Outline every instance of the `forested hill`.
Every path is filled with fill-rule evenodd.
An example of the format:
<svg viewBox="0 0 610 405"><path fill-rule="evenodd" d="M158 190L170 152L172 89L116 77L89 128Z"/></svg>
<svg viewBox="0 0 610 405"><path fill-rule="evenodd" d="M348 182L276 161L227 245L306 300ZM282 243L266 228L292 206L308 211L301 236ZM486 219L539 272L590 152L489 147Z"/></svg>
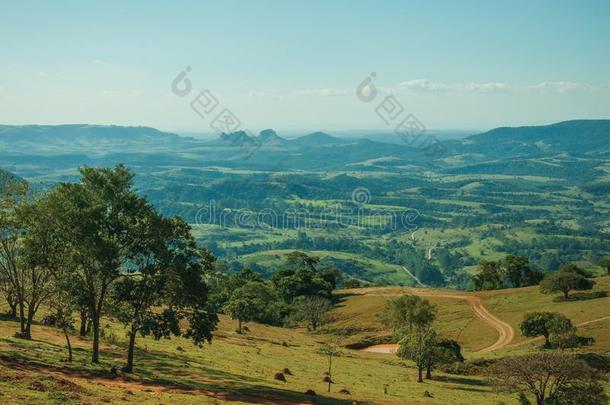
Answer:
<svg viewBox="0 0 610 405"><path fill-rule="evenodd" d="M487 155L520 155L527 154L542 155L562 153L567 153L573 155L610 156L610 120L572 120L544 126L503 127L494 129L487 132L466 138L462 143L466 150Z"/></svg>
<svg viewBox="0 0 610 405"><path fill-rule="evenodd" d="M175 147L191 140L172 133L164 132L148 127L130 127L111 125L99 125L71 124L69 125L30 125L18 126L0 125L0 150L8 152L30 154L65 154L77 150L87 150L91 152L124 152L131 149L135 150L144 148L148 149L152 147Z"/></svg>
<svg viewBox="0 0 610 405"><path fill-rule="evenodd" d="M11 173L7 171L0 169L0 195L4 193L7 188L8 187L13 184L16 184L23 180Z"/></svg>

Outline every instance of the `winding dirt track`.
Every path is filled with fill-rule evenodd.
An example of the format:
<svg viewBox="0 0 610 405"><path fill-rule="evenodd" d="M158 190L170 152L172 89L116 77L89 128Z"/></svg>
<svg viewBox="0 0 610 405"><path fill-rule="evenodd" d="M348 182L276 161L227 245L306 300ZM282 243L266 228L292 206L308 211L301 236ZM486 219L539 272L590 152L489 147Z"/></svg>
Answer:
<svg viewBox="0 0 610 405"><path fill-rule="evenodd" d="M440 294L419 289L410 289L410 294L426 297L433 297L465 300L471 307L476 316L493 327L498 333L498 339L491 345L477 351L477 353L485 353L500 349L508 346L513 339L515 335L514 329L507 323L494 316L484 307L480 298L475 296L456 294ZM382 353L395 353L398 347L397 344L374 345L362 350L364 351Z"/></svg>

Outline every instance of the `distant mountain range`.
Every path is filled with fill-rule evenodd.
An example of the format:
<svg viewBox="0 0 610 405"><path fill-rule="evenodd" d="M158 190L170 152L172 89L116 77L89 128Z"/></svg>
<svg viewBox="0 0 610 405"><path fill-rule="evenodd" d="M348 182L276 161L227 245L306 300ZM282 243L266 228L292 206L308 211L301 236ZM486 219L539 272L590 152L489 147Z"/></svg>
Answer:
<svg viewBox="0 0 610 405"><path fill-rule="evenodd" d="M544 126L504 127L494 129L487 132L469 137L462 141L462 145L467 151L494 155L543 155L563 153L578 155L610 156L610 120L572 120Z"/></svg>
<svg viewBox="0 0 610 405"><path fill-rule="evenodd" d="M571 174L574 168L568 165L581 158L604 159L610 157L610 120L575 120L544 126L500 128L460 139L435 141L436 153L432 154L415 144L402 142L399 137L393 143L360 137L352 139L335 137L323 132L316 132L294 139L284 138L272 129L266 129L256 135L242 131L221 134L216 140L205 140L182 136L147 127L102 126L98 125L20 126L0 126L0 166L26 177L33 174L41 175L46 168L68 170L80 165L108 166L121 162L134 166L145 167L178 165L192 167L215 166L262 170L278 169L295 170L403 171L407 166L412 170L433 170L454 173L479 173L551 175L560 170ZM600 161L591 161L589 166L577 174L589 173L589 177L597 177L600 170ZM563 163L534 161L528 159L557 159L559 156Z"/></svg>

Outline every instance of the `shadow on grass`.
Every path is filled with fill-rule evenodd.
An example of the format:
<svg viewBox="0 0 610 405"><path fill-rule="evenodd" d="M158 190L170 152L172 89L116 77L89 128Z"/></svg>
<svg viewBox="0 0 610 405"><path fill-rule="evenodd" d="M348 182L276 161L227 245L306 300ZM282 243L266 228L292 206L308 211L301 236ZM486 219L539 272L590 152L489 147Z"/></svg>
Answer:
<svg viewBox="0 0 610 405"><path fill-rule="evenodd" d="M82 378L90 381L94 379L138 384L145 388L160 388L165 391L196 395L201 394L228 401L239 401L258 404L304 403L327 404L331 405L352 404L352 400L329 398L322 396L310 396L292 390L261 385L265 380L213 369L192 361L192 358L182 355L174 355L138 350L136 357L136 373L119 375L113 373L107 365L87 365L76 363L63 363L53 364L56 359L52 360L32 357L29 352L19 350L13 352L0 354L0 364L12 370L61 373L67 378ZM113 360L118 360L119 354L106 352L104 357L113 354Z"/></svg>
<svg viewBox="0 0 610 405"><path fill-rule="evenodd" d="M487 386L488 384L484 381L477 379L470 378L466 377L446 376L434 376L434 381L447 382L457 384L475 386Z"/></svg>
<svg viewBox="0 0 610 405"><path fill-rule="evenodd" d="M596 291L592 292L584 293L586 292L577 293L573 293L566 299L563 297L556 297L553 302L562 302L583 301L608 297L608 291Z"/></svg>

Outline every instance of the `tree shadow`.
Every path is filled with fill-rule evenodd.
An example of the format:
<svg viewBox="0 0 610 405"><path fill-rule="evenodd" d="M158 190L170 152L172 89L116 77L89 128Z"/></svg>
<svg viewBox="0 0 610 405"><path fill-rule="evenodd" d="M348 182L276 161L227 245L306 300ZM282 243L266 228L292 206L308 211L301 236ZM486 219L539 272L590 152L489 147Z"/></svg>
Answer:
<svg viewBox="0 0 610 405"><path fill-rule="evenodd" d="M488 384L484 381L476 379L466 377L462 377L450 376L443 375L441 376L434 376L433 380L442 382L446 382L463 385L476 386L488 386Z"/></svg>
<svg viewBox="0 0 610 405"><path fill-rule="evenodd" d="M566 299L563 297L556 297L553 302L562 302L583 301L608 297L608 291L596 291L592 292L584 293L586 292L573 293Z"/></svg>

